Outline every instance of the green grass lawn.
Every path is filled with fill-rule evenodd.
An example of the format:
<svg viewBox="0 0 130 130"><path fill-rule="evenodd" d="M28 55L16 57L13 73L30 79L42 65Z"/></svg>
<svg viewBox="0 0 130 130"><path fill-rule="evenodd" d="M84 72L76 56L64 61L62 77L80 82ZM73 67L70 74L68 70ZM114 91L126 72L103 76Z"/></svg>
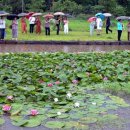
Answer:
<svg viewBox="0 0 130 130"><path fill-rule="evenodd" d="M59 36L56 35L56 30L54 30L54 25L51 26L51 36L45 36L44 25L43 23L42 26L42 33L39 35L33 34L27 33L29 34L23 34L21 33L20 24L20 20L19 23L19 34L18 39L21 40L33 40L37 41L42 40L46 41L50 40L61 41L72 41L70 40L77 41L98 41L102 40L107 41L113 41L117 40L117 34L116 25L116 21L113 21L113 26L110 28L114 31L113 32L112 34L105 34L105 27L103 27L102 34L101 36L97 36L96 33L96 29L93 36L90 36L89 33L89 24L88 22L84 20L70 19L69 22L69 27L71 31L70 30L68 35L65 35L62 29ZM11 24L11 21L7 21L6 40L7 38L7 40L11 39L11 29L9 29L9 25ZM126 22L124 22L125 28L124 32L123 30L122 39L123 41L127 41L127 35ZM29 29L29 24L28 26L28 31Z"/></svg>

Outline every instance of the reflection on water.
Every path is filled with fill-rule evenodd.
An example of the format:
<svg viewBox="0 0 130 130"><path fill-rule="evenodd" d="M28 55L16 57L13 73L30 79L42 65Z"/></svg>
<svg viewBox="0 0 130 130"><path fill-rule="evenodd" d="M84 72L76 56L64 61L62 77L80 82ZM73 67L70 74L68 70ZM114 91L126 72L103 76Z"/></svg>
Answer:
<svg viewBox="0 0 130 130"><path fill-rule="evenodd" d="M104 51L106 52L116 50L130 50L130 46L128 45L50 45L34 44L0 44L0 51L1 53L8 52L55 52L59 51L68 52L79 52L96 51Z"/></svg>

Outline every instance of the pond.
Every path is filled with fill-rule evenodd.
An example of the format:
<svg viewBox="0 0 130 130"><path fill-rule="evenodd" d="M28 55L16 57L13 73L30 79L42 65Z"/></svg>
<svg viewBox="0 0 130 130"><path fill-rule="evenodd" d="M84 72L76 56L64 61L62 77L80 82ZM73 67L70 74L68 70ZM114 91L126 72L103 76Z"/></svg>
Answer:
<svg viewBox="0 0 130 130"><path fill-rule="evenodd" d="M87 52L96 51L100 52L98 51L103 51L107 52L117 50L130 50L130 45L51 45L35 44L0 44L0 51L1 53L10 52L55 52L59 51L66 52Z"/></svg>

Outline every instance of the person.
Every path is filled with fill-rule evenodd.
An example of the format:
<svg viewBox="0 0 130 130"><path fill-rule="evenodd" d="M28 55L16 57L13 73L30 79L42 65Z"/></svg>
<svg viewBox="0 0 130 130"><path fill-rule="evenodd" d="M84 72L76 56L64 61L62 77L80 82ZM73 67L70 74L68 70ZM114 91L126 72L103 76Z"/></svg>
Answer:
<svg viewBox="0 0 130 130"><path fill-rule="evenodd" d="M127 25L128 31L128 42L130 39L130 19Z"/></svg>
<svg viewBox="0 0 130 130"><path fill-rule="evenodd" d="M1 16L0 21L0 40L4 40L5 34L6 22L3 16Z"/></svg>
<svg viewBox="0 0 130 130"><path fill-rule="evenodd" d="M60 16L57 16L56 23L57 31L57 35L59 35L60 27Z"/></svg>
<svg viewBox="0 0 130 130"><path fill-rule="evenodd" d="M16 16L12 22L12 40L17 40L18 36L18 22Z"/></svg>
<svg viewBox="0 0 130 130"><path fill-rule="evenodd" d="M36 20L35 17L31 16L29 19L30 29L30 33L33 33L34 32L35 20Z"/></svg>
<svg viewBox="0 0 130 130"><path fill-rule="evenodd" d="M117 23L117 27L118 35L118 41L121 41L121 37L123 28L122 20L120 18Z"/></svg>
<svg viewBox="0 0 130 130"><path fill-rule="evenodd" d="M36 17L36 34L41 34L41 22L40 17Z"/></svg>
<svg viewBox="0 0 130 130"><path fill-rule="evenodd" d="M68 24L69 22L66 16L63 22L64 22L64 33L67 34L68 34L69 30Z"/></svg>
<svg viewBox="0 0 130 130"><path fill-rule="evenodd" d="M26 22L25 17L22 17L21 20L21 27L22 33L27 33L27 26Z"/></svg>
<svg viewBox="0 0 130 130"><path fill-rule="evenodd" d="M109 30L112 34L112 30L110 28L111 23L110 18L111 17L107 17L106 22L106 33L107 35Z"/></svg>
<svg viewBox="0 0 130 130"><path fill-rule="evenodd" d="M100 17L99 15L96 20L97 28L97 35L100 35L102 30L103 23L101 18Z"/></svg>
<svg viewBox="0 0 130 130"><path fill-rule="evenodd" d="M46 37L48 35L50 35L50 20L51 19L47 18L45 20L45 33Z"/></svg>
<svg viewBox="0 0 130 130"><path fill-rule="evenodd" d="M92 36L94 32L94 28L96 23L94 22L96 21L92 21L91 23L90 21L90 36Z"/></svg>

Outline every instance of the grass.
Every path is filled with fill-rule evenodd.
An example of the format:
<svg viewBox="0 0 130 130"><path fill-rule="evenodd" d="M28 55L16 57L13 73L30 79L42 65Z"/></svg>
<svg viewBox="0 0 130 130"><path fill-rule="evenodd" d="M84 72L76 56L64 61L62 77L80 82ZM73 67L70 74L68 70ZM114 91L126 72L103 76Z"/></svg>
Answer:
<svg viewBox="0 0 130 130"><path fill-rule="evenodd" d="M69 27L71 31L70 30L68 35L65 35L62 29L59 36L56 35L56 30L54 30L54 26L55 25L51 26L51 36L45 36L44 25L43 23L42 26L42 33L40 35L34 34L36 33L32 34L28 33L29 34L23 34L21 33L20 24L20 20L19 23L19 34L18 39L21 40L28 40L39 41L41 40L46 41L50 40L49 41L53 40L58 41L101 41L99 40L106 41L116 41L117 39L117 38L116 21L113 21L114 24L113 25L111 28L112 28L113 32L112 34L105 34L105 27L103 27L102 34L101 36L97 36L96 33L96 29L93 36L90 36L89 33L89 23L84 20L70 19L69 22ZM8 40L12 38L11 29L9 29L9 25L12 23L9 21L7 21L7 23L6 38L4 38ZM127 33L126 29L123 32L122 36L122 40L125 41L127 40ZM126 28L126 23L126 21L124 24ZM29 24L28 26L28 31L29 29Z"/></svg>

